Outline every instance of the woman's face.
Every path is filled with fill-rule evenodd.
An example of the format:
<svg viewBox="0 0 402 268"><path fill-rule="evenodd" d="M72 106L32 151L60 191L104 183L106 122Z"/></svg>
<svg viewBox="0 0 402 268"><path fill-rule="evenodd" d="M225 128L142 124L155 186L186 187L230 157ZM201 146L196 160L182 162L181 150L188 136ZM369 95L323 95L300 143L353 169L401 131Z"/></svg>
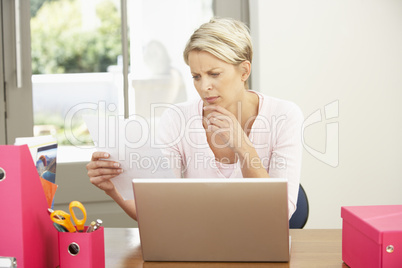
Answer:
<svg viewBox="0 0 402 268"><path fill-rule="evenodd" d="M244 68L224 62L206 51L190 51L188 58L189 66L193 77L194 85L197 91L204 103L204 106L213 104L215 105L219 105L227 109L234 105L237 105L237 102L241 100L244 95L245 90L244 81Z"/></svg>

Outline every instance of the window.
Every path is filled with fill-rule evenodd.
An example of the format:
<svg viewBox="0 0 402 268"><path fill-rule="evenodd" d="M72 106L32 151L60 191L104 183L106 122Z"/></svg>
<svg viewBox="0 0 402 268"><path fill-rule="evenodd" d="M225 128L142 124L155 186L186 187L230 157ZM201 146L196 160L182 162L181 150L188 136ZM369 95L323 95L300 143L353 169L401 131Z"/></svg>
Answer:
<svg viewBox="0 0 402 268"><path fill-rule="evenodd" d="M88 161L93 151L91 138L80 115L86 113L96 113L95 108L100 105L107 107L106 112L124 114L123 74L122 63L121 13L120 0L92 0L88 1L70 0L48 1L31 1L32 77L34 120L34 135L56 135L59 145L58 162ZM213 16L212 0L169 0L136 0L127 2L129 67L128 86L129 115L138 114L146 118L150 117L150 104L159 102L172 103L181 102L196 96L192 86L191 75L182 58L182 52L188 38L196 27ZM158 109L157 116L163 111Z"/></svg>

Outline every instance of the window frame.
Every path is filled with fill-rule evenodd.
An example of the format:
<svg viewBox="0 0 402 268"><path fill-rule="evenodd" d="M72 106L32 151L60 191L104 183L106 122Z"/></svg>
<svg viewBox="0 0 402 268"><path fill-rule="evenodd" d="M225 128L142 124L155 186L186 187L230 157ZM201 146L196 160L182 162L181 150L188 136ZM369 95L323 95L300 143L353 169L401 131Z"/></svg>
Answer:
<svg viewBox="0 0 402 268"><path fill-rule="evenodd" d="M1 10L2 20L1 25L2 32L1 37L2 41L1 58L2 67L1 74L1 85L2 89L1 96L5 103L0 110L0 125L3 131L0 132L0 142L3 144L13 144L16 137L33 136L33 116L32 93L31 70L31 55L30 46L31 42L30 33L30 1L1 1ZM14 5L19 2L19 16L21 55L21 59L19 63L21 65L22 85L19 89L17 86L17 76L16 72L17 68L16 57L16 33L17 33L15 20L17 11Z"/></svg>

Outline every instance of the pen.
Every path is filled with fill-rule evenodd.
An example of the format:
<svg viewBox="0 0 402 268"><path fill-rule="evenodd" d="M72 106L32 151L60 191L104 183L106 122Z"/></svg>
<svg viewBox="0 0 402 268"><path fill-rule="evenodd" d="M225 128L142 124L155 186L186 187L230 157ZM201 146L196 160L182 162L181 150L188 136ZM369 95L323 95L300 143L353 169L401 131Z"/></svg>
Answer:
<svg viewBox="0 0 402 268"><path fill-rule="evenodd" d="M94 230L92 231L96 231L102 224L103 223L102 220L98 219L96 221L96 225L94 226Z"/></svg>
<svg viewBox="0 0 402 268"><path fill-rule="evenodd" d="M88 233L92 232L94 227L95 227L96 223L95 221L92 221L86 232Z"/></svg>
<svg viewBox="0 0 402 268"><path fill-rule="evenodd" d="M87 230L87 233L89 233L97 230L102 224L103 223L102 220L98 219L95 221L97 222L93 221L92 221L90 226Z"/></svg>

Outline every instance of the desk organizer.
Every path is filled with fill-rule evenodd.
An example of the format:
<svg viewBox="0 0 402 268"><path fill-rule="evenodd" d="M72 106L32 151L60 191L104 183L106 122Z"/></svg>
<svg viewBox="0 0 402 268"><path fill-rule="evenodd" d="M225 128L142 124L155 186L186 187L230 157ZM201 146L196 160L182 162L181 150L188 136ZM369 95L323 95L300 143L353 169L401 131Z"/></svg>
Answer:
<svg viewBox="0 0 402 268"><path fill-rule="evenodd" d="M7 257L16 258L17 267L33 268L42 267L56 268L59 264L58 247L58 233L49 217L48 206L38 173L33 163L31 155L27 145L18 146L2 145L0 147L0 257Z"/></svg>
<svg viewBox="0 0 402 268"><path fill-rule="evenodd" d="M350 206L341 208L341 217L343 218L342 237L342 260L349 266L353 268L398 268L402 267L402 205L385 205L381 206Z"/></svg>
<svg viewBox="0 0 402 268"><path fill-rule="evenodd" d="M75 268L79 267L94 268L100 268L105 267L104 235L104 228L100 227L96 230L89 233L85 233L88 227L84 227L84 232L68 233L70 232L59 232L59 244L60 264L60 268Z"/></svg>

